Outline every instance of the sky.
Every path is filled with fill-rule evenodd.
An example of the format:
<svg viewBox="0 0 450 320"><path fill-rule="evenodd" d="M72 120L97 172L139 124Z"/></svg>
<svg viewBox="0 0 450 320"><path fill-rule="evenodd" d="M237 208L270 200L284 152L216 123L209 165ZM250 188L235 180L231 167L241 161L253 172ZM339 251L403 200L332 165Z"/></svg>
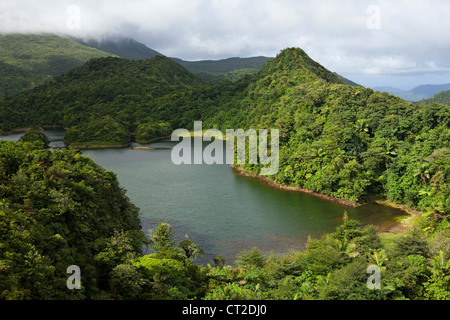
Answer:
<svg viewBox="0 0 450 320"><path fill-rule="evenodd" d="M435 84L450 83L450 0L440 0L247 0L130 0L126 1L110 0L0 0L0 33L26 33L51 32L89 38L102 38L114 35L130 37L167 56L188 60L221 59L230 57L275 56L283 49L291 47L301 47L310 57L329 69L365 86L392 86L404 89L410 89L421 84Z"/></svg>

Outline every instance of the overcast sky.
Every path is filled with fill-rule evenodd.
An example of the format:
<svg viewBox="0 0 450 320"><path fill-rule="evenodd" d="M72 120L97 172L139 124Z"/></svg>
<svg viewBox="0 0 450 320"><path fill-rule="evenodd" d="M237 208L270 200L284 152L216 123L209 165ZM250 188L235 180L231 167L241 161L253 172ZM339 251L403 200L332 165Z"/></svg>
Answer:
<svg viewBox="0 0 450 320"><path fill-rule="evenodd" d="M218 59L234 56L274 56L286 47L299 47L305 50L312 58L328 68L366 86L392 85L406 90L420 84L433 83L450 83L450 0L372 0L368 1L354 0L187 0L130 0L126 1L110 0L93 1L83 0L0 0L0 32L54 32L87 37L99 37L115 34L131 37L168 56L187 60Z"/></svg>

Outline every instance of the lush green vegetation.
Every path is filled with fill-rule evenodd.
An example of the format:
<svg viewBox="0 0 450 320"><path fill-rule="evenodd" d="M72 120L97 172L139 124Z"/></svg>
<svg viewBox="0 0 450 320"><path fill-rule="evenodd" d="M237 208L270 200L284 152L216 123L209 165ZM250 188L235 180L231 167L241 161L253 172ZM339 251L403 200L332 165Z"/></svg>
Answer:
<svg viewBox="0 0 450 320"><path fill-rule="evenodd" d="M144 123L140 124L137 129L135 138L137 142L142 143L147 143L158 138L170 136L172 134L173 130L168 122L159 122L151 121Z"/></svg>
<svg viewBox="0 0 450 320"><path fill-rule="evenodd" d="M233 128L277 128L281 130L280 153L280 168L277 174L271 178L278 183L303 188L358 203L376 199L386 199L424 211L433 210L447 214L450 208L449 169L449 132L450 107L438 104L419 106L390 95L361 87L344 85L336 75L319 66L299 49L284 50L275 60L269 62L255 78L249 79L243 90L216 109L214 114L206 120L204 127ZM256 174L260 172L260 165L245 165L245 171Z"/></svg>
<svg viewBox="0 0 450 320"><path fill-rule="evenodd" d="M190 61L186 61L179 59L173 58L173 60L181 65L194 74L197 74L202 72L221 73L226 73L231 72L236 70L249 69L254 69L259 70L263 67L265 63L271 59L267 57L260 57L242 58L234 57L236 58L231 58L219 60L212 60Z"/></svg>
<svg viewBox="0 0 450 320"><path fill-rule="evenodd" d="M216 84L222 81L230 81L234 82L247 75L254 75L259 71L270 58L266 57L253 57L249 58L231 58L219 60L186 61L179 59L173 58L173 60L183 66L191 72L207 83L214 83Z"/></svg>
<svg viewBox="0 0 450 320"><path fill-rule="evenodd" d="M93 48L82 45L71 39L50 34L9 34L0 36L0 98L13 94L23 89L32 88L38 84L67 72L71 69L82 65L90 59L104 57L114 55Z"/></svg>
<svg viewBox="0 0 450 320"><path fill-rule="evenodd" d="M214 259L214 265L201 266L194 263L195 258L205 253L187 236L182 240L173 238L174 231L169 224L160 221L145 239L139 225L138 209L130 203L114 174L103 170L88 158L71 149L58 150L44 149L41 143L0 141L0 175L1 187L0 218L1 236L0 267L0 298L5 299L192 299L200 300L247 299L344 299L450 299L450 224L447 216L424 215L415 221L412 230L393 239L378 235L375 227L369 226L362 228L359 223L344 216L343 223L334 232L319 239L309 239L305 251L277 258L266 254L255 248L238 255L233 267L227 264L220 256ZM81 290L69 290L66 286L69 265L79 265L82 271ZM379 266L381 273L380 289L368 289L368 265ZM145 255L141 251L143 245L149 245L152 251Z"/></svg>
<svg viewBox="0 0 450 320"><path fill-rule="evenodd" d="M93 119L87 122L84 122L67 130L64 138L66 144L80 147L97 146L128 145L130 142L130 137L126 128L110 116L105 116L99 119Z"/></svg>
<svg viewBox="0 0 450 320"><path fill-rule="evenodd" d="M70 128L80 125L84 128L92 126L97 121L107 116L125 128L131 138L139 125L151 121L169 122L172 127L192 126L193 121L199 117L197 101L202 93L203 87L201 80L179 65L168 58L158 56L147 60L133 61L111 57L99 59L93 59L81 67L73 70L65 75L32 90L18 94L1 102L1 110L0 129L7 131L13 128L33 126L37 124ZM99 137L86 135L82 136L76 135L69 136L68 141L73 142L80 137L80 143L97 141ZM111 138L107 130L100 141L107 141Z"/></svg>
<svg viewBox="0 0 450 320"><path fill-rule="evenodd" d="M432 103L438 103L448 105L450 105L450 90L445 90L438 93L431 97L431 98L419 101L420 104L424 105Z"/></svg>
<svg viewBox="0 0 450 320"><path fill-rule="evenodd" d="M234 268L228 266L218 257L215 266L196 266L192 260L203 252L189 239L174 241L171 227L164 223L155 227L150 236L151 254L143 256L138 249L143 242L137 227L137 210L128 201L112 173L106 172L73 150L55 151L42 149L42 144L2 142L0 164L2 237L0 285L3 298L69 297L142 299L449 299L450 263L448 214L450 207L450 107L439 103L419 105L370 89L345 84L343 79L312 60L301 49L285 49L255 75L247 75L234 82L223 81L216 85L206 84L180 65L165 57L136 61L114 58L95 59L51 82L1 101L0 128L6 131L14 128L50 125L69 128L65 140L72 144L125 144L134 139L147 142L176 128L191 128L194 120L203 120L203 128L278 128L280 132L280 170L271 179L278 183L307 189L356 203L379 199L405 205L423 212L410 232L392 239L378 236L373 227L361 228L356 221L345 219L335 233L308 242L306 251L280 258L268 257L256 249L239 255ZM64 287L67 276L61 268L71 264L82 264L88 271L83 291L70 292ZM366 285L368 263L381 267L381 290L369 290ZM260 165L243 165L245 172L258 174ZM42 283L42 290L30 291L34 283Z"/></svg>
<svg viewBox="0 0 450 320"><path fill-rule="evenodd" d="M230 81L234 82L247 75L254 75L258 73L259 69L245 68L246 69L241 69L230 71L225 73L215 72L200 72L196 74L202 80L207 83L219 83L222 81Z"/></svg>
<svg viewBox="0 0 450 320"><path fill-rule="evenodd" d="M36 77L30 72L24 70L20 68L6 63L0 60L0 99L4 97L12 94L21 90L30 88L35 86Z"/></svg>
<svg viewBox="0 0 450 320"><path fill-rule="evenodd" d="M38 141L42 143L43 148L48 148L50 141L46 134L42 132L43 131L33 127L28 129L24 135L19 139L19 142L34 142Z"/></svg>
<svg viewBox="0 0 450 320"><path fill-rule="evenodd" d="M124 190L120 187L114 173L105 171L88 158L72 150L55 150L43 148L42 143L0 141L0 274L0 299L76 299L89 298L101 295L102 291L109 291L109 276L117 265L140 255L144 236L141 230L137 207L129 202ZM82 290L68 290L66 286L67 268L71 265L78 265L82 271Z"/></svg>
<svg viewBox="0 0 450 320"><path fill-rule="evenodd" d="M102 38L101 40L89 39L73 39L76 41L84 45L95 48L101 51L110 53L123 58L133 60L144 60L156 56L164 56L160 53L131 38L113 37L109 38Z"/></svg>
<svg viewBox="0 0 450 320"><path fill-rule="evenodd" d="M327 235L320 239L309 239L305 251L279 258L265 255L256 248L241 253L238 257L235 269L228 266L205 267L208 278L208 290L204 299L284 299L357 300L367 299L374 300L397 299L449 299L450 257L448 250L449 232L447 220L434 224L439 231L427 235L417 229L396 238L390 245L386 245L371 225L362 229L357 221L346 219L344 215L343 224L337 228L336 232ZM369 276L367 269L369 265L375 265L381 269L381 281L379 289L369 289L367 285Z"/></svg>
<svg viewBox="0 0 450 320"><path fill-rule="evenodd" d="M390 95L358 86L346 85L343 79L311 59L300 49L285 49L274 59L268 61L260 72L253 76L248 75L235 82L223 81L216 85L207 85L184 68L170 59L158 56L147 60L133 61L117 58L95 59L50 83L3 101L0 116L0 127L4 130L35 125L54 125L69 128L65 141L77 145L124 145L135 139L145 142L167 134L171 128L192 128L194 120L203 120L205 128L278 128L281 132L280 171L272 178L275 182L298 187L357 203L375 199L390 200L423 211L433 210L447 214L450 207L449 168L449 128L450 110L448 106L434 103L420 106ZM259 165L246 165L245 172L256 173L260 171ZM164 123L163 127L155 124Z"/></svg>

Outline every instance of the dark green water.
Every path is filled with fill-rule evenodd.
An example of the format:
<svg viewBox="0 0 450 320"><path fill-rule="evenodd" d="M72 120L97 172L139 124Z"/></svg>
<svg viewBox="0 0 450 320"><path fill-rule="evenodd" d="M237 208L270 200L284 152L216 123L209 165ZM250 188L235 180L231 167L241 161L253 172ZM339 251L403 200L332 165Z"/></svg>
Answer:
<svg viewBox="0 0 450 320"><path fill-rule="evenodd" d="M386 230L397 224L397 219L405 213L393 208L372 204L356 208L350 208L300 192L280 190L271 187L256 179L236 175L228 165L174 165L171 160L171 150L133 150L129 148L111 149L83 150L83 154L89 156L104 168L115 172L122 187L126 188L128 197L139 207L144 231L153 228L158 220L168 221L176 230L175 238L182 240L186 232L191 239L204 249L207 256L197 262L211 264L213 256L222 255L228 263L232 263L236 254L245 249L250 249L255 246L268 253L272 251L277 254L287 253L291 250L302 249L308 236L317 237L324 233L334 231L341 221L345 210L349 217L360 220L364 224L373 224L379 227L380 231ZM59 147L63 146L62 140L63 130L49 130L45 131L52 141L52 145ZM173 147L175 142L161 141L147 145L154 147ZM3 138L16 141L22 134L14 134Z"/></svg>

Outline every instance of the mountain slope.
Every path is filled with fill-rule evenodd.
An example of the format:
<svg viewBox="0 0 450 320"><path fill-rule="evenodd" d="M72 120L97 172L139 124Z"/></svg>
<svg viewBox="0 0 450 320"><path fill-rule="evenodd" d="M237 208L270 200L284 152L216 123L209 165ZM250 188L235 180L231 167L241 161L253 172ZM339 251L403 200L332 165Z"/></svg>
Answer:
<svg viewBox="0 0 450 320"><path fill-rule="evenodd" d="M223 130L227 128L279 128L280 134L279 171L269 178L276 183L309 190L355 203L378 199L389 200L423 210L435 210L450 212L450 107L434 104L419 106L389 94L376 92L368 88L345 85L332 73L309 59L301 49L288 49L283 51L273 60L268 62L260 73L248 81L241 91L232 97L211 115L204 127L215 126ZM262 165L243 165L245 174L259 174Z"/></svg>
<svg viewBox="0 0 450 320"><path fill-rule="evenodd" d="M160 53L131 38L115 38L114 37L100 40L90 39L86 40L82 39L75 39L80 43L87 46L106 52L116 55L120 57L132 60L144 60L156 56L164 56Z"/></svg>
<svg viewBox="0 0 450 320"><path fill-rule="evenodd" d="M326 82L344 84L344 81L339 76L325 68L317 62L311 59L302 49L297 48L283 49L276 59L269 61L262 70L261 77L277 73L285 73L289 75L291 81L298 82L311 82L319 80L325 80Z"/></svg>
<svg viewBox="0 0 450 320"><path fill-rule="evenodd" d="M177 58L172 58L172 59L193 73L205 72L224 73L242 69L261 69L266 62L272 58L262 57L257 57L241 58L237 57L218 60L185 61Z"/></svg>
<svg viewBox="0 0 450 320"><path fill-rule="evenodd" d="M446 90L450 90L450 82L449 84L430 85L430 84L418 86L409 91L417 95L422 95L428 97L430 97L442 91Z"/></svg>
<svg viewBox="0 0 450 320"><path fill-rule="evenodd" d="M71 142L128 143L136 131L145 139L150 139L154 128L161 127L167 133L176 128L191 129L195 120L203 120L203 128L234 129L278 128L280 133L279 171L268 178L276 183L313 191L352 203L362 203L375 199L388 200L425 211L434 210L445 213L450 211L450 107L438 104L419 105L407 102L395 96L362 87L347 85L336 75L308 57L302 49L290 48L280 52L276 58L268 61L257 75L242 78L235 82L223 82L217 85L207 85L180 65L165 57L156 57L140 61L111 58L95 59L52 82L6 100L0 110L0 127L4 129L36 125L57 125L71 128L66 132ZM247 164L242 167L247 174L259 174L262 164Z"/></svg>
<svg viewBox="0 0 450 320"><path fill-rule="evenodd" d="M85 122L94 121L105 116L110 115L129 131L134 131L138 122L154 118L166 120L182 118L174 116L183 105L178 105L176 96L182 97L190 93L191 87L204 84L200 80L184 68L168 58L159 56L145 60L135 61L112 57L93 59L84 65L69 72L65 75L38 87L31 91L27 91L4 100L1 110L0 128L6 131L13 128L27 127L33 125L45 125L71 127Z"/></svg>
<svg viewBox="0 0 450 320"><path fill-rule="evenodd" d="M421 104L440 103L446 105L450 105L450 90L444 90L446 91L442 91L436 94L430 98L419 101L417 102Z"/></svg>
<svg viewBox="0 0 450 320"><path fill-rule="evenodd" d="M29 88L38 83L48 80L55 76L61 75L69 70L80 66L90 59L109 56L113 55L90 47L84 46L68 38L63 37L51 34L10 34L8 35L0 35L0 61L4 67L1 72L1 75L10 79L12 81L6 81L4 77L0 89L0 98L17 92L24 88Z"/></svg>
<svg viewBox="0 0 450 320"><path fill-rule="evenodd" d="M266 62L272 58L259 56L261 57L257 57L241 58L237 57L219 60L186 61L176 58L171 58L176 62L183 66L203 80L204 82L211 83L218 83L224 80L235 81L246 75L253 75L260 71Z"/></svg>
<svg viewBox="0 0 450 320"><path fill-rule="evenodd" d="M24 70L19 67L0 61L0 99L5 96L13 94L21 90L30 88L35 86L35 82L39 79L36 75L29 71Z"/></svg>

